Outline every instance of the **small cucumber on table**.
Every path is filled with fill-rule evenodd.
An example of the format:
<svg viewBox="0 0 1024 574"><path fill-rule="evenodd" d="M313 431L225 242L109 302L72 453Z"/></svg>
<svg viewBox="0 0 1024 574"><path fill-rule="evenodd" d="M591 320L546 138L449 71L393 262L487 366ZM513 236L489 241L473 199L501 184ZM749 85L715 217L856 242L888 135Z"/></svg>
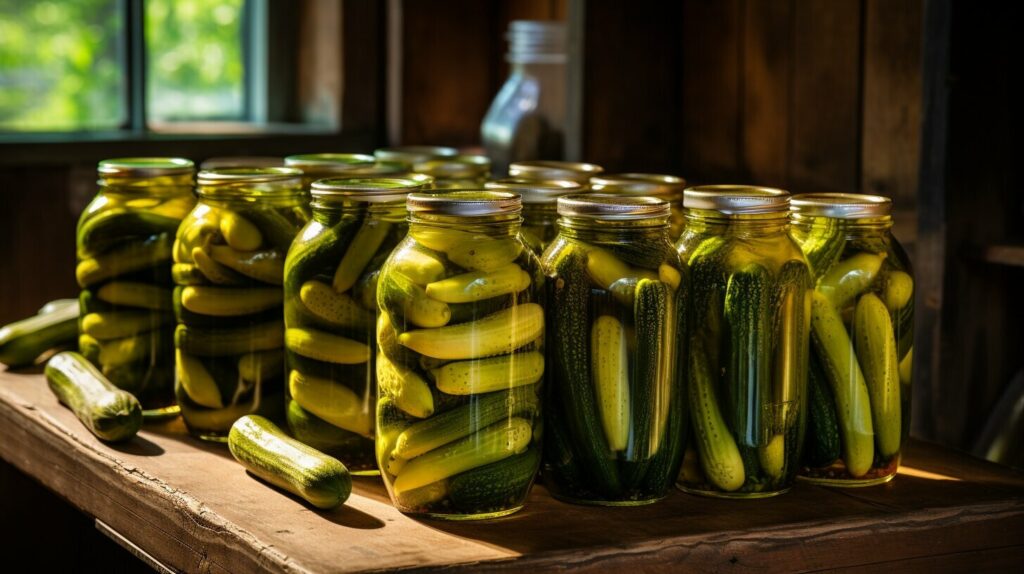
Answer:
<svg viewBox="0 0 1024 574"><path fill-rule="evenodd" d="M259 415L247 415L238 419L231 427L228 438L229 449L234 458L251 473L273 485L299 496L317 508L330 509L343 504L350 496L352 484L348 469L338 460L328 456L307 445L289 437L271 421Z"/></svg>
<svg viewBox="0 0 1024 574"><path fill-rule="evenodd" d="M137 399L132 395L115 387L83 356L74 352L62 352L50 359L45 369L45 375L50 388L60 401L68 407L89 431L102 440L114 442L127 440L135 436L142 424L142 409Z"/></svg>
<svg viewBox="0 0 1024 574"><path fill-rule="evenodd" d="M72 345L78 338L79 305L76 300L56 309L0 327L0 362L14 368L30 365L43 353L50 349L65 345Z"/></svg>

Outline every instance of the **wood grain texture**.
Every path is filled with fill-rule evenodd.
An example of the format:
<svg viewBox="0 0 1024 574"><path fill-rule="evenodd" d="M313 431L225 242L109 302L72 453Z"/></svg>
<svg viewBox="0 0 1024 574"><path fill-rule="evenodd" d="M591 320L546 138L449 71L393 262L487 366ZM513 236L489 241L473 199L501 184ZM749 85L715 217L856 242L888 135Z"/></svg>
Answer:
<svg viewBox="0 0 1024 574"><path fill-rule="evenodd" d="M674 571L682 564L701 570L754 569L769 571L865 568L873 564L897 565L942 554L975 553L983 561L988 549L997 552L1000 562L1024 557L1020 533L1024 527L1024 475L922 443L912 443L907 456L908 471L886 486L854 491L832 490L799 484L787 495L756 502L721 501L672 493L663 503L639 508L594 508L561 504L536 487L524 511L508 518L484 523L450 523L414 520L393 510L378 479L357 479L352 498L342 510L316 511L247 475L222 446L201 444L186 436L180 422L146 429L131 442L117 447L100 444L52 397L40 375L0 373L0 455L92 516L101 519L155 559L174 568L199 572L251 572L376 571L396 569L468 571L561 571L572 568L587 572L626 568L643 572Z"/></svg>

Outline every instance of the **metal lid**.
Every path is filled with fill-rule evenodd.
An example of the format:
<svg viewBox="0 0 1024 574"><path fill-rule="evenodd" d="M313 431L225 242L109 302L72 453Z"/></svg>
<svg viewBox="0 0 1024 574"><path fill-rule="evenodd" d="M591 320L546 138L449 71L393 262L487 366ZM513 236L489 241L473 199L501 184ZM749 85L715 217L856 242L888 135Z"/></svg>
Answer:
<svg viewBox="0 0 1024 574"><path fill-rule="evenodd" d="M131 178L154 177L190 174L194 173L194 163L190 160L182 158L160 157L131 157L102 160L98 163L97 173L101 176L107 178L114 178L118 177Z"/></svg>
<svg viewBox="0 0 1024 574"><path fill-rule="evenodd" d="M359 167L372 166L376 161L374 156L364 154L344 153L317 153L313 154L290 155L284 158L285 165L301 169L305 172L315 174L332 174L336 172L347 172Z"/></svg>
<svg viewBox="0 0 1024 574"><path fill-rule="evenodd" d="M485 183L485 189L508 191L520 194L523 204L553 204L561 196L576 193L580 193L584 187L578 182L566 180L537 180L518 178L507 178Z"/></svg>
<svg viewBox="0 0 1024 574"><path fill-rule="evenodd" d="M266 167L262 168L246 167L228 168L201 171L198 175L198 185L203 186L227 185L243 183L301 183L302 170L288 167Z"/></svg>
<svg viewBox="0 0 1024 574"><path fill-rule="evenodd" d="M454 148L445 146L419 145L412 145L408 146L399 146L376 149L374 155L377 160L384 161L395 161L404 163L410 165L438 158L444 158L458 156L458 150Z"/></svg>
<svg viewBox="0 0 1024 574"><path fill-rule="evenodd" d="M691 187L684 190L684 207L692 209L714 210L728 215L741 214L759 214L788 211L790 200L790 194L786 191L773 188L745 185L726 185L710 185Z"/></svg>
<svg viewBox="0 0 1024 574"><path fill-rule="evenodd" d="M330 178L314 181L311 186L311 195L316 199L325 198L342 197L371 202L385 202L403 200L408 193L423 189L430 182L424 179L402 178Z"/></svg>
<svg viewBox="0 0 1024 574"><path fill-rule="evenodd" d="M413 171L432 176L437 179L475 179L488 177L490 173L491 161L489 157L482 155L468 154L445 158L436 158L414 164Z"/></svg>
<svg viewBox="0 0 1024 574"><path fill-rule="evenodd" d="M559 197L557 201L557 210L559 215L570 217L578 217L608 220L637 220L655 218L664 218L670 215L670 204L665 200L653 197L639 196L625 196L616 194L598 193L586 193Z"/></svg>
<svg viewBox="0 0 1024 574"><path fill-rule="evenodd" d="M890 215L892 210L892 199L883 196L841 193L809 193L794 195L791 200L791 212L798 215L827 217L843 219L856 219L886 216Z"/></svg>
<svg viewBox="0 0 1024 574"><path fill-rule="evenodd" d="M677 201L682 199L686 181L682 178L671 175L640 173L625 173L621 174L593 176L590 181L591 189L596 192L614 193L630 195L659 197L671 201Z"/></svg>
<svg viewBox="0 0 1024 574"><path fill-rule="evenodd" d="M513 192L482 191L464 191L441 193L410 193L407 198L407 210L413 214L422 214L460 216L467 217L500 215L505 214L514 214L521 211L521 201L519 196Z"/></svg>
<svg viewBox="0 0 1024 574"><path fill-rule="evenodd" d="M604 171L602 167L594 164L579 162L551 161L541 160L537 161L524 161L512 163L509 168L509 176L513 178L540 180L566 180L573 181L583 184L587 184L593 176L600 174Z"/></svg>
<svg viewBox="0 0 1024 574"><path fill-rule="evenodd" d="M200 170L208 170L239 167L283 167L286 165L284 159L279 157L265 156L224 156L205 159L200 165Z"/></svg>

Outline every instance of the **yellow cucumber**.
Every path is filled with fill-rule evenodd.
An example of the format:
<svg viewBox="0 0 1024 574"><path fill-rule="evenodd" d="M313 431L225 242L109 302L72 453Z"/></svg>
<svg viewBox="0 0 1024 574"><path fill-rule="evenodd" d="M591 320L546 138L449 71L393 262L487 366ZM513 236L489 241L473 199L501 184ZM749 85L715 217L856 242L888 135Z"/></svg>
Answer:
<svg viewBox="0 0 1024 574"><path fill-rule="evenodd" d="M901 361L900 360L898 371L901 384L910 386L912 382L913 351L912 346Z"/></svg>
<svg viewBox="0 0 1024 574"><path fill-rule="evenodd" d="M427 295L432 298L447 303L466 303L475 302L499 296L517 293L530 286L531 278L518 264L510 263L490 272L480 271L475 271L454 276L428 284L425 289Z"/></svg>
<svg viewBox="0 0 1024 574"><path fill-rule="evenodd" d="M259 229L252 223L240 215L232 211L221 209L219 219L219 229L226 243L233 249L240 251L253 251L259 248L262 242L262 235Z"/></svg>
<svg viewBox="0 0 1024 574"><path fill-rule="evenodd" d="M211 282L218 285L236 285L242 283L244 280L239 274L215 261L211 257L202 247L194 247L191 252L192 259L196 268Z"/></svg>
<svg viewBox="0 0 1024 574"><path fill-rule="evenodd" d="M674 290L678 290L682 280L680 272L670 265L664 263L659 266L658 273L658 278L663 282L669 285Z"/></svg>
<svg viewBox="0 0 1024 574"><path fill-rule="evenodd" d="M200 285L208 283L208 279L199 268L197 265L190 263L175 263L172 267L172 276L173 282L177 285Z"/></svg>
<svg viewBox="0 0 1024 574"><path fill-rule="evenodd" d="M182 306L189 311L203 315L227 317L247 315L280 306L283 300L282 289L273 287L259 288L234 288L207 286L187 286L182 289L181 296Z"/></svg>
<svg viewBox="0 0 1024 574"><path fill-rule="evenodd" d="M444 263L432 254L421 248L413 246L407 246L396 253L392 262L392 270L404 275L417 284L422 286L439 280L445 275L445 268Z"/></svg>
<svg viewBox="0 0 1024 574"><path fill-rule="evenodd" d="M441 480L409 491L396 493L396 503L402 508L410 510L416 510L443 499L448 495L448 480Z"/></svg>
<svg viewBox="0 0 1024 574"><path fill-rule="evenodd" d="M392 227L391 223L378 220L368 220L360 228L346 250L344 255L336 270L332 284L335 290L340 293L347 291L357 282L369 262L376 254Z"/></svg>
<svg viewBox="0 0 1024 574"><path fill-rule="evenodd" d="M275 250L242 252L225 245L211 245L209 255L214 261L240 274L259 281L273 285L283 285L285 255Z"/></svg>
<svg viewBox="0 0 1024 574"><path fill-rule="evenodd" d="M431 329L418 329L403 333L398 337L401 344L421 354L440 359L458 360L479 358L508 353L533 341L542 335L544 328L544 312L538 303L527 303L499 311L475 321Z"/></svg>
<svg viewBox="0 0 1024 574"><path fill-rule="evenodd" d="M304 283L300 289L300 299L307 309L318 318L333 326L358 330L364 330L368 328L373 318L371 313L353 300L347 293L339 293L323 282L316 280L311 280Z"/></svg>
<svg viewBox="0 0 1024 574"><path fill-rule="evenodd" d="M451 309L447 304L428 297L423 287L413 283L411 279L395 272L386 274L378 288L378 298L381 308L388 310L392 315L396 324L400 324L402 318L416 326L428 328L445 326L451 319Z"/></svg>
<svg viewBox="0 0 1024 574"><path fill-rule="evenodd" d="M885 253L879 254L861 252L841 261L830 268L821 278L818 283L817 290L828 299L837 310L843 310L852 300L869 287L878 275L885 257Z"/></svg>
<svg viewBox="0 0 1024 574"><path fill-rule="evenodd" d="M155 266L171 259L172 238L166 236L161 236L142 242L135 242L123 248L112 251L100 256L84 259L78 262L76 269L76 278L80 287L86 288L111 278Z"/></svg>
<svg viewBox="0 0 1024 574"><path fill-rule="evenodd" d="M315 329L309 328L287 328L285 334L285 345L287 349L305 357L321 361L339 364L361 364L370 360L370 348L364 343Z"/></svg>
<svg viewBox="0 0 1024 574"><path fill-rule="evenodd" d="M463 242L455 245L447 251L448 260L468 270L474 270L487 272L496 270L514 261L522 253L523 245L518 239L510 237L497 238L483 237L474 237L471 241Z"/></svg>
<svg viewBox="0 0 1024 574"><path fill-rule="evenodd" d="M700 467L709 482L717 488L726 492L732 492L742 487L746 479L745 468L736 441L730 433L729 428L724 419L715 385L718 375L712 371L702 338L696 334L690 339L689 384L689 403L693 419L694 438L700 462Z"/></svg>
<svg viewBox="0 0 1024 574"><path fill-rule="evenodd" d="M872 418L876 442L881 456L886 459L899 452L901 437L901 420L900 385L896 344L890 316L885 304L874 294L866 293L857 302L853 330L857 355L866 381L871 404Z"/></svg>
<svg viewBox="0 0 1024 574"><path fill-rule="evenodd" d="M628 442L630 426L629 356L625 330L620 320L608 315L601 315L592 324L590 336L592 372L603 429L610 448L616 451L625 450Z"/></svg>
<svg viewBox="0 0 1024 574"><path fill-rule="evenodd" d="M113 281L102 286L96 293L99 299L112 304L137 307L158 311L170 311L172 307L171 290L163 287L147 283L123 281Z"/></svg>
<svg viewBox="0 0 1024 574"><path fill-rule="evenodd" d="M760 465L762 470L773 482L781 479L783 474L785 459L785 440L783 434L778 434L771 437L766 445L758 448L758 456Z"/></svg>
<svg viewBox="0 0 1024 574"><path fill-rule="evenodd" d="M499 461L524 451L528 448L532 435L532 427L526 419L515 417L505 421L498 422L471 435L428 452L407 462L393 484L396 493L408 492L466 471Z"/></svg>
<svg viewBox="0 0 1024 574"><path fill-rule="evenodd" d="M260 352L248 353L239 358L238 363L238 373L241 379L254 383L277 375L282 372L284 363L284 354L279 350L272 350Z"/></svg>
<svg viewBox="0 0 1024 574"><path fill-rule="evenodd" d="M140 335L99 342L98 362L106 368L111 368L127 364L141 359L161 348L162 343L161 330L154 330Z"/></svg>
<svg viewBox="0 0 1024 574"><path fill-rule="evenodd" d="M173 316L169 314L156 313L148 311L106 311L90 313L84 316L81 321L81 331L101 341L135 336L155 329L166 323L173 321Z"/></svg>
<svg viewBox="0 0 1024 574"><path fill-rule="evenodd" d="M544 356L536 351L530 351L477 360L451 362L431 370L437 388L445 393L455 395L465 395L487 393L537 383L544 374Z"/></svg>
<svg viewBox="0 0 1024 574"><path fill-rule="evenodd" d="M815 290L812 301L812 338L835 397L843 447L843 458L849 474L854 477L862 476L870 469L874 455L874 433L869 395L863 374L854 354L854 348L841 319L830 299Z"/></svg>
<svg viewBox="0 0 1024 574"><path fill-rule="evenodd" d="M427 382L418 374L393 363L382 353L378 352L376 356L376 374L378 387L393 401L395 407L412 416L419 418L430 417L434 411L434 402L431 390Z"/></svg>
<svg viewBox="0 0 1024 574"><path fill-rule="evenodd" d="M636 269L623 262L613 254L597 247L590 246L587 250L587 273L596 286L612 293L615 298L623 304L632 308L636 284L640 278L658 279L658 273L643 269Z"/></svg>
<svg viewBox="0 0 1024 574"><path fill-rule="evenodd" d="M894 271L888 274L884 291L884 295L885 305L889 311L893 315L909 303L912 296L914 283L911 277L908 273L901 271Z"/></svg>
<svg viewBox="0 0 1024 574"><path fill-rule="evenodd" d="M342 429L372 438L373 434L373 419L371 413L365 408L366 402L347 386L331 380L302 373L292 369L289 379L289 388L292 399L307 411L328 422Z"/></svg>
<svg viewBox="0 0 1024 574"><path fill-rule="evenodd" d="M440 252L446 253L454 248L458 245L470 242L479 241L481 237L467 232L451 229L422 226L417 226L410 231L410 235L420 244L432 250Z"/></svg>
<svg viewBox="0 0 1024 574"><path fill-rule="evenodd" d="M185 353L178 349L176 353L176 365L178 381L189 398L198 405L209 408L219 409L224 407L223 399L220 390L212 376L200 360Z"/></svg>

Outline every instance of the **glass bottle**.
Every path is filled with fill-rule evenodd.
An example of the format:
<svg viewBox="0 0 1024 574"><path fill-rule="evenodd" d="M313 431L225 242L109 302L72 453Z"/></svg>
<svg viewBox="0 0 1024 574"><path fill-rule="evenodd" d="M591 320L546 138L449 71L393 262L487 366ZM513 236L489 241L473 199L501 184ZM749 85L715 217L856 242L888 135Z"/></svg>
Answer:
<svg viewBox="0 0 1024 574"><path fill-rule="evenodd" d="M481 190L490 175L491 162L487 156L467 154L446 158L431 159L414 164L412 170L416 173L434 177L434 189L469 190Z"/></svg>
<svg viewBox="0 0 1024 574"><path fill-rule="evenodd" d="M507 36L509 47L506 59L510 66L510 75L496 96L486 114L481 126L481 137L488 156L492 159L495 173L504 174L512 162L545 158L558 159L563 158L567 111L567 38L565 25L561 22L520 20L511 22Z"/></svg>
<svg viewBox="0 0 1024 574"><path fill-rule="evenodd" d="M509 178L536 180L565 180L579 183L586 190L590 190L590 182L592 178L601 174L604 170L600 165L582 162L552 161L548 160L538 160L534 161L521 161L511 164L509 168Z"/></svg>
<svg viewBox="0 0 1024 574"><path fill-rule="evenodd" d="M640 173L625 173L610 175L600 175L592 177L590 181L591 189L596 192L621 194L626 195L658 197L670 203L672 211L669 223L669 236L674 241L680 237L685 223L683 204L683 191L686 186L686 181L679 177L671 175Z"/></svg>
<svg viewBox="0 0 1024 574"><path fill-rule="evenodd" d="M795 195L791 203L792 235L801 246L810 264L815 285L811 315L811 345L808 379L808 429L800 478L832 486L863 486L885 482L896 476L903 446L909 433L914 305L914 281L909 258L892 234L891 199L879 196L833 193Z"/></svg>
<svg viewBox="0 0 1024 574"><path fill-rule="evenodd" d="M521 233L524 240L539 257L547 246L558 235L556 204L558 197L581 192L584 188L577 182L565 180L537 180L507 178L485 183L485 189L517 193L521 196L523 205L523 221Z"/></svg>
<svg viewBox="0 0 1024 574"><path fill-rule="evenodd" d="M409 234L390 256L381 272L377 293L380 314L376 366L379 394L377 409L377 459L393 504L403 512L456 520L503 516L522 508L540 463L541 391L544 374L544 313L540 303L543 276L536 257L519 236L521 202L517 195L502 192L458 191L441 194L412 193L408 196Z"/></svg>
<svg viewBox="0 0 1024 574"><path fill-rule="evenodd" d="M180 223L196 203L193 195L194 167L190 160L178 158L120 158L101 161L98 167L99 189L78 222L76 279L80 287L80 351L115 385L136 395L149 418L177 413L173 390L173 341L174 319L171 309L173 284L169 273L174 237Z"/></svg>
<svg viewBox="0 0 1024 574"><path fill-rule="evenodd" d="M544 484L556 498L576 503L631 506L652 503L664 497L675 481L682 461L689 425L687 417L685 320L689 278L666 232L670 205L657 198L588 194L558 198L559 236L543 255L549 319L548 362L550 371L545 406Z"/></svg>
<svg viewBox="0 0 1024 574"><path fill-rule="evenodd" d="M805 428L807 355L811 313L811 286L809 268L799 247L788 233L789 193L780 190L746 186L718 185L688 188L684 193L687 223L677 247L692 276L689 354L689 403L694 433L678 484L685 492L733 498L759 498L783 493L790 488L798 469Z"/></svg>
<svg viewBox="0 0 1024 574"><path fill-rule="evenodd" d="M283 284L285 255L300 228L309 220L308 201L302 187L302 171L291 168L229 168L198 173L198 203L179 228L174 249L174 309L178 324L175 334L176 366L175 393L189 432L206 440L224 441L234 421L251 412L279 420L284 408L284 361Z"/></svg>
<svg viewBox="0 0 1024 574"><path fill-rule="evenodd" d="M407 234L405 195L422 188L424 183L408 179L343 179L320 179L312 185L312 221L302 229L287 255L284 275L285 335L288 375L286 417L290 432L299 440L342 461L353 474L377 474L373 437L377 389L372 358L376 354L377 284L381 267L392 250Z"/></svg>

